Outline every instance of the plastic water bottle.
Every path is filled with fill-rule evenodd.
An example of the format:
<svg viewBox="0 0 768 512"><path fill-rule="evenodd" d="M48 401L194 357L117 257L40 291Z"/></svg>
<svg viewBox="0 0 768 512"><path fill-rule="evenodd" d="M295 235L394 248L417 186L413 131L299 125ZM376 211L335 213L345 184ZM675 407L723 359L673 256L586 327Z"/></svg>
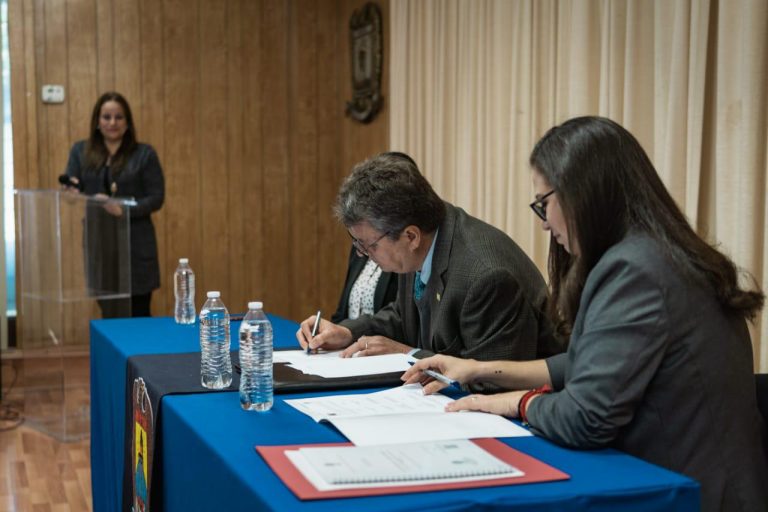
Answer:
<svg viewBox="0 0 768 512"><path fill-rule="evenodd" d="M263 302L248 302L249 310L243 319L239 331L241 376L239 391L241 407L245 410L266 411L272 408L273 402L273 332L271 323L263 311Z"/></svg>
<svg viewBox="0 0 768 512"><path fill-rule="evenodd" d="M195 277L194 273L189 265L187 258L179 258L179 264L174 275L174 282L175 304L174 317L177 324L194 324L196 316L194 303L195 291Z"/></svg>
<svg viewBox="0 0 768 512"><path fill-rule="evenodd" d="M208 298L202 308L200 314L201 373L201 380L202 386L211 389L222 389L228 387L232 381L232 367L230 353L230 317L227 309L221 300L219 291L210 291L206 293Z"/></svg>

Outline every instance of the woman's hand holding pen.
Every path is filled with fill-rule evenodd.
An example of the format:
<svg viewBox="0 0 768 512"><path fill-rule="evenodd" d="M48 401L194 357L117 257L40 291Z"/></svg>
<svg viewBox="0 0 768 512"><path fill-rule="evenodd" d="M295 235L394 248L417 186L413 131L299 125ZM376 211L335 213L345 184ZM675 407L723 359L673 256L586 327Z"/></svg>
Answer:
<svg viewBox="0 0 768 512"><path fill-rule="evenodd" d="M411 368L406 371L401 378L405 384L420 383L423 385L425 394L431 394L439 391L448 385L436 380L424 373L424 370L434 370L451 380L457 381L462 384L469 383L476 379L480 363L474 360L462 359L444 355L437 355L416 361Z"/></svg>
<svg viewBox="0 0 768 512"><path fill-rule="evenodd" d="M398 353L408 353L414 348L403 344L383 336L363 336L353 343L342 352L341 357L345 357L362 356L369 356Z"/></svg>
<svg viewBox="0 0 768 512"><path fill-rule="evenodd" d="M326 350L337 350L347 347L352 342L352 333L348 328L338 325L324 319L321 319L316 335L312 338L312 330L315 323L316 314L300 323L300 329L296 332L296 337L302 348L306 350L309 345L310 351L322 348Z"/></svg>

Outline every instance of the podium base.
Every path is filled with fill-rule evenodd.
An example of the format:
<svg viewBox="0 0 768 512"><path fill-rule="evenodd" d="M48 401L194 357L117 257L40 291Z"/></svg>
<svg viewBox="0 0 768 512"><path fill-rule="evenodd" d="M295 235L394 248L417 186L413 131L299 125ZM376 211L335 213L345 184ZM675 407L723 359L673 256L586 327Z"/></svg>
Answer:
<svg viewBox="0 0 768 512"><path fill-rule="evenodd" d="M61 442L72 442L88 438L90 434L90 373L88 348L79 348L55 350L45 349L25 349L23 357L24 407L25 424Z"/></svg>

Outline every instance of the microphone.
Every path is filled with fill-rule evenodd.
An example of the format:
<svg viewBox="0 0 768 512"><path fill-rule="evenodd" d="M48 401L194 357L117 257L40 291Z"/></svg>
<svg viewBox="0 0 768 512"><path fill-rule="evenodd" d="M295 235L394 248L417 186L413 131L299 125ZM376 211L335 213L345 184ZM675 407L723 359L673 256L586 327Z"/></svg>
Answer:
<svg viewBox="0 0 768 512"><path fill-rule="evenodd" d="M75 188L83 193L84 187L83 183L75 178L69 176L65 174L61 174L58 178L59 183L66 186Z"/></svg>

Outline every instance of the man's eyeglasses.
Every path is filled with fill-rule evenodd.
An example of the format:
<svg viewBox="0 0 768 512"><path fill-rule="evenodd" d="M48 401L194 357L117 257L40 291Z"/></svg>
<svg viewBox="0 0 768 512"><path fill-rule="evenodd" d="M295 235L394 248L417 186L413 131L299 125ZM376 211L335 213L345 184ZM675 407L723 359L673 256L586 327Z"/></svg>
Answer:
<svg viewBox="0 0 768 512"><path fill-rule="evenodd" d="M373 242L367 246L366 246L359 240L354 237L348 232L349 235L352 240L353 245L358 253L367 257L369 256L369 251L374 250L379 242L385 237L391 233L391 231L387 231Z"/></svg>
<svg viewBox="0 0 768 512"><path fill-rule="evenodd" d="M546 198L553 194L556 191L553 189L536 200L529 205L535 214L544 221L547 221L546 210L547 203L545 201Z"/></svg>

